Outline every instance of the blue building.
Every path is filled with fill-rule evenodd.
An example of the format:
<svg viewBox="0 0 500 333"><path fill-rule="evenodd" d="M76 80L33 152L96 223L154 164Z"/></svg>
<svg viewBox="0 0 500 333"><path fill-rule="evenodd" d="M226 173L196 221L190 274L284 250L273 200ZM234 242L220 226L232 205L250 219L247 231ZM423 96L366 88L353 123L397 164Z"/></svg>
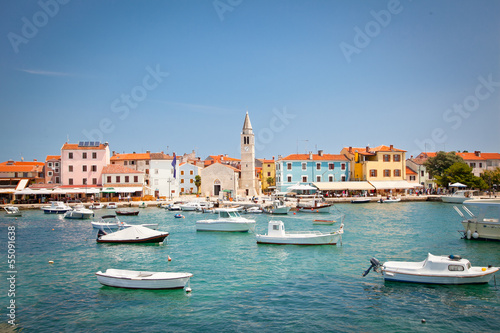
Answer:
<svg viewBox="0 0 500 333"><path fill-rule="evenodd" d="M325 154L320 149L317 154L292 154L280 159L276 162L276 184L278 192L287 192L290 186L298 184L311 184L315 182L332 182L349 181L349 161L344 155L330 154Z"/></svg>

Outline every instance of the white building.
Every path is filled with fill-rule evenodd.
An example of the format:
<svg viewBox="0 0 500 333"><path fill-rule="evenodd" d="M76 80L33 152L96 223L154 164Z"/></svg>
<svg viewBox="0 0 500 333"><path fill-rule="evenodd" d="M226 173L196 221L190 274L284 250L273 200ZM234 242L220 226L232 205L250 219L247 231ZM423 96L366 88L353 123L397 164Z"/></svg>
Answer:
<svg viewBox="0 0 500 333"><path fill-rule="evenodd" d="M237 193L240 175L240 170L231 166L218 163L214 163L200 171L201 179L201 194L204 196L218 196L225 191L229 191L233 197Z"/></svg>
<svg viewBox="0 0 500 333"><path fill-rule="evenodd" d="M178 197L180 192L179 187L180 180L179 176L179 165L174 153L174 156L167 155L162 152L160 153L150 153L149 185L151 189L151 193L156 197L165 197L169 198Z"/></svg>
<svg viewBox="0 0 500 333"><path fill-rule="evenodd" d="M190 194L197 193L197 188L195 184L195 177L200 174L201 168L193 164L184 162L179 165L180 177L179 176L180 182L180 193L186 194Z"/></svg>

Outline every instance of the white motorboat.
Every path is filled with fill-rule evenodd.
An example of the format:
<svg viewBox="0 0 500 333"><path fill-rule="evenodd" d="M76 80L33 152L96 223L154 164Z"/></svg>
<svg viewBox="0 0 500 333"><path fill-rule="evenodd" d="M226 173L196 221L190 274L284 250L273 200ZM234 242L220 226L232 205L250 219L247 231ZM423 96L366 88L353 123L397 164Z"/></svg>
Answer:
<svg viewBox="0 0 500 333"><path fill-rule="evenodd" d="M466 200L475 199L480 199L476 197L475 198L474 193L478 191L470 190L459 190L450 195L445 195L441 196L441 198L442 202L449 203L462 203Z"/></svg>
<svg viewBox="0 0 500 333"><path fill-rule="evenodd" d="M276 244L283 245L287 244L296 245L336 245L341 239L343 232L343 224L341 224L339 230L332 232L306 231L285 232L285 227L283 221L270 221L268 224L268 233L263 235L259 234L256 235L257 243L266 244Z"/></svg>
<svg viewBox="0 0 500 333"><path fill-rule="evenodd" d="M454 208L463 219L461 223L463 224L464 230L460 231L463 235L464 238L471 239L500 240L500 199L478 199L474 200L465 200L462 207L465 213L470 216L466 217L455 205ZM476 217L467 207L474 207L480 211Z"/></svg>
<svg viewBox="0 0 500 333"><path fill-rule="evenodd" d="M89 208L90 209L102 209L106 207L101 203L98 203L94 202L94 204L93 202Z"/></svg>
<svg viewBox="0 0 500 333"><path fill-rule="evenodd" d="M106 231L113 231L126 228L133 226L137 226L136 224L130 224L120 221L116 215L106 215L102 216L98 222L91 222L93 229L100 229ZM137 225L153 229L157 229L159 224L141 224Z"/></svg>
<svg viewBox="0 0 500 333"><path fill-rule="evenodd" d="M254 229L256 224L255 220L252 220L241 217L239 213L236 208L218 208L218 219L212 219L200 220L196 222L196 231L213 231L236 232L247 232Z"/></svg>
<svg viewBox="0 0 500 333"><path fill-rule="evenodd" d="M277 200L274 200L271 205L264 208L264 211L267 213L277 215L288 214L288 213L291 209L291 207L286 205L282 202Z"/></svg>
<svg viewBox="0 0 500 333"><path fill-rule="evenodd" d="M181 205L180 206L181 210L184 211L196 211L201 208L199 202L189 202Z"/></svg>
<svg viewBox="0 0 500 333"><path fill-rule="evenodd" d="M86 209L83 205L78 205L71 210L64 213L64 218L75 219L88 219L94 216L94 212L90 209Z"/></svg>
<svg viewBox="0 0 500 333"><path fill-rule="evenodd" d="M454 255L446 256L435 256L429 253L427 258L423 261L419 262L405 262L389 261L381 265L377 259L373 258L370 260L371 264L370 268L362 276L366 276L373 267L376 272L380 271L386 281L392 281L431 284L450 284L454 285L461 284L475 284L488 283L493 276L500 268L491 266L483 267L471 266L469 260Z"/></svg>
<svg viewBox="0 0 500 333"><path fill-rule="evenodd" d="M401 199L400 198L396 198L392 196L388 196L385 198L381 198L377 201L380 203L396 203L401 201Z"/></svg>
<svg viewBox="0 0 500 333"><path fill-rule="evenodd" d="M178 203L172 203L174 204L170 204L167 208L168 210L173 211L180 211L181 209L180 204Z"/></svg>
<svg viewBox="0 0 500 333"><path fill-rule="evenodd" d="M72 210L72 208L67 205L63 202L57 201L50 201L51 205L49 206L44 206L40 208L47 214L63 214L68 211Z"/></svg>
<svg viewBox="0 0 500 333"><path fill-rule="evenodd" d="M212 209L214 206L215 205L211 202L209 201L201 201L197 204L199 204L199 208L198 206L197 211L204 212L204 211Z"/></svg>
<svg viewBox="0 0 500 333"><path fill-rule="evenodd" d="M333 205L334 204L329 204L316 201L314 201L310 203L303 203L297 204L297 211L308 213L330 213L330 210Z"/></svg>
<svg viewBox="0 0 500 333"><path fill-rule="evenodd" d="M351 200L351 203L358 204L364 203L368 203L372 200L370 198L364 197L356 197Z"/></svg>
<svg viewBox="0 0 500 333"><path fill-rule="evenodd" d="M108 234L100 228L99 230L96 242L100 243L160 243L170 234L167 232L162 232L158 231L142 226L130 226L126 228L109 234Z"/></svg>
<svg viewBox="0 0 500 333"><path fill-rule="evenodd" d="M22 216L22 214L18 207L12 206L5 206L4 209L6 212L6 216L14 217L18 217Z"/></svg>
<svg viewBox="0 0 500 333"><path fill-rule="evenodd" d="M245 208L245 212L249 214L256 214L263 213L263 210L259 207L250 207L246 209Z"/></svg>
<svg viewBox="0 0 500 333"><path fill-rule="evenodd" d="M117 204L115 202L111 202L107 204L107 209L117 209Z"/></svg>
<svg viewBox="0 0 500 333"><path fill-rule="evenodd" d="M104 273L100 271L96 273L97 279L100 283L107 286L134 289L180 289L185 288L193 274L189 273L162 272L137 271L116 269L107 269Z"/></svg>

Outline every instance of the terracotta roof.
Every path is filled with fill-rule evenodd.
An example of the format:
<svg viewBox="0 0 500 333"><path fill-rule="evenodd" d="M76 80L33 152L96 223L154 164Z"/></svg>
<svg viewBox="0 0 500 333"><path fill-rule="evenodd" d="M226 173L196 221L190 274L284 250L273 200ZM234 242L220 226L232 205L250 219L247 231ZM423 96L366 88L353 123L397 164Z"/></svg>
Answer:
<svg viewBox="0 0 500 333"><path fill-rule="evenodd" d="M317 160L336 161L348 161L348 160L344 155L336 154L322 154L324 155L320 156L317 154L312 154L312 160L319 161ZM284 160L309 160L310 154L291 154L281 159Z"/></svg>
<svg viewBox="0 0 500 333"><path fill-rule="evenodd" d="M370 146L368 149L368 153L366 147L362 148L356 147L344 147L343 150L349 151L349 148L351 148L352 152L353 153L357 151L359 155L360 154L368 155L372 155L376 152L406 152L406 150L404 150L398 149L393 147L391 151L391 146L382 145L375 147L371 148Z"/></svg>
<svg viewBox="0 0 500 333"><path fill-rule="evenodd" d="M93 147L87 146L83 147L78 145L79 144L70 144L66 143L62 146L61 150L102 150L106 148L108 146L104 144L101 144L97 147Z"/></svg>
<svg viewBox="0 0 500 333"><path fill-rule="evenodd" d="M209 158L216 161L242 161L239 159L233 158L223 155L209 155Z"/></svg>
<svg viewBox="0 0 500 333"><path fill-rule="evenodd" d="M274 163L277 162L273 159L269 160L265 159L257 159L263 163Z"/></svg>
<svg viewBox="0 0 500 333"><path fill-rule="evenodd" d="M48 155L47 154L46 161L51 160L59 160L61 159L61 155Z"/></svg>
<svg viewBox="0 0 500 333"><path fill-rule="evenodd" d="M39 172L43 171L43 167L45 166L45 162L39 162L33 161L29 162L19 161L8 161L0 163L0 172Z"/></svg>
<svg viewBox="0 0 500 333"><path fill-rule="evenodd" d="M481 156L485 158L486 159L490 160L491 159L500 159L500 153L481 153Z"/></svg>
<svg viewBox="0 0 500 333"><path fill-rule="evenodd" d="M474 153L456 153L457 155L461 157L465 160L480 160L482 161L487 160L482 156L478 156Z"/></svg>
<svg viewBox="0 0 500 333"><path fill-rule="evenodd" d="M413 171L413 170L408 167L406 167L406 175L417 175L417 173Z"/></svg>
<svg viewBox="0 0 500 333"><path fill-rule="evenodd" d="M111 161L128 160L150 160L151 158L150 153L131 153L129 154L117 154L111 157L110 159Z"/></svg>
<svg viewBox="0 0 500 333"><path fill-rule="evenodd" d="M240 172L241 172L241 170L232 166L227 164L223 164L218 162L214 162L216 163L211 163L213 164L209 165L209 167L213 165L218 164L222 166L227 167L233 170L233 171Z"/></svg>
<svg viewBox="0 0 500 333"><path fill-rule="evenodd" d="M133 173L140 174L144 173L142 171L134 170L118 164L112 164L105 166L102 171L102 174L129 174Z"/></svg>
<svg viewBox="0 0 500 333"><path fill-rule="evenodd" d="M380 146L372 148L370 148L370 151L374 151L389 152L406 152L406 150L404 150L398 149L393 147L392 150L390 146L380 145Z"/></svg>
<svg viewBox="0 0 500 333"><path fill-rule="evenodd" d="M150 153L150 158L153 160L173 160L174 157L167 154L165 154L162 152L158 153Z"/></svg>

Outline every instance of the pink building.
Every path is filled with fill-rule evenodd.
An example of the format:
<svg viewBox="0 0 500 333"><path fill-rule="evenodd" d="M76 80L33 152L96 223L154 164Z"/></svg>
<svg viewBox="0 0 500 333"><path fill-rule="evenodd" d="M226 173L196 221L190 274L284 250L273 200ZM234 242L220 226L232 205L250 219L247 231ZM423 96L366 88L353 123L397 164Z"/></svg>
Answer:
<svg viewBox="0 0 500 333"><path fill-rule="evenodd" d="M102 186L102 171L104 167L110 163L110 155L109 146L107 142L103 144L99 142L80 142L77 144L71 144L65 143L61 149L61 181L63 186L72 186L76 187L90 185Z"/></svg>

